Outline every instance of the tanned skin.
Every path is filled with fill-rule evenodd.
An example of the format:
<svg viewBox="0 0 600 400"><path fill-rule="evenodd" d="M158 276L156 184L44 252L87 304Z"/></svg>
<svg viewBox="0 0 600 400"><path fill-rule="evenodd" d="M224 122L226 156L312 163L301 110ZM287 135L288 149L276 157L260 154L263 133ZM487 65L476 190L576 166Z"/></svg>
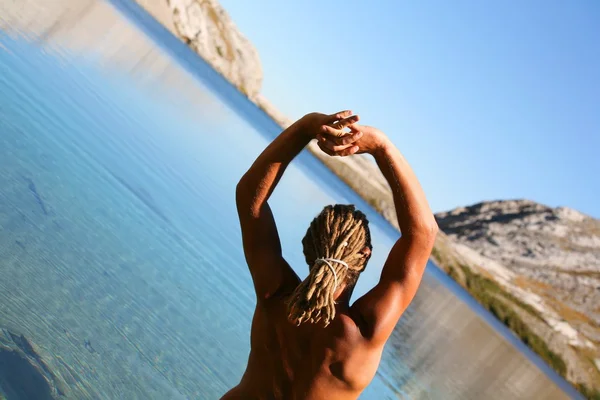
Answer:
<svg viewBox="0 0 600 400"><path fill-rule="evenodd" d="M245 256L253 279L257 300L251 331L251 348L247 368L239 384L224 395L221 400L242 399L327 400L357 399L373 378L379 365L383 347L401 316L416 294L437 233L437 225L418 180L405 159L384 134L375 128L357 125L358 118L348 111L330 115L311 113L299 120L279 135L261 154L237 185L236 196ZM331 156L348 156L358 153L367 153L373 156L392 189L402 237L395 243L385 263L378 284L354 303L349 305L352 288L342 285L335 295L337 303L335 320L329 325L305 323L298 327L288 321L285 299L301 281L282 256L281 244L268 200L290 162L312 139L317 139L320 149Z"/></svg>

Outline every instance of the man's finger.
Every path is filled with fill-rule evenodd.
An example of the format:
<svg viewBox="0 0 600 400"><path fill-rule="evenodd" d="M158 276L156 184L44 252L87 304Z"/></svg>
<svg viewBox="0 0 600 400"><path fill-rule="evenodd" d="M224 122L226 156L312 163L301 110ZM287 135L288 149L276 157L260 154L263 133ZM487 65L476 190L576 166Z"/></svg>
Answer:
<svg viewBox="0 0 600 400"><path fill-rule="evenodd" d="M340 130L342 130L347 127L358 122L359 120L359 116L357 115L352 115L348 117L334 122L335 123L329 124L334 128Z"/></svg>
<svg viewBox="0 0 600 400"><path fill-rule="evenodd" d="M332 137L326 137L320 134L317 138L321 147L325 147L334 152L338 152L346 149L352 146L354 141L350 141L347 143L340 143L340 139L336 139ZM352 135L347 135L350 136Z"/></svg>
<svg viewBox="0 0 600 400"><path fill-rule="evenodd" d="M339 156L343 157L352 155L358 152L360 147L355 145L342 151L335 153Z"/></svg>
<svg viewBox="0 0 600 400"><path fill-rule="evenodd" d="M349 148L354 146L353 144L343 145L335 145L329 146L327 142L325 145L325 146L329 148L333 151L337 153L338 153Z"/></svg>
<svg viewBox="0 0 600 400"><path fill-rule="evenodd" d="M327 123L330 124L336 121L341 120L348 117L352 115L352 111L350 110L345 110L329 115L327 119Z"/></svg>
<svg viewBox="0 0 600 400"><path fill-rule="evenodd" d="M344 131L344 129L351 126L360 120L358 115L351 115L351 116L332 123L323 125L323 131L330 135L339 137L348 133Z"/></svg>
<svg viewBox="0 0 600 400"><path fill-rule="evenodd" d="M335 153L321 144L321 142L319 142L318 145L319 147L322 151L330 156L334 156L335 154Z"/></svg>
<svg viewBox="0 0 600 400"><path fill-rule="evenodd" d="M336 143L338 145L348 145L353 143L360 139L363 135L363 133L359 131L348 134L345 134L344 136L333 139Z"/></svg>
<svg viewBox="0 0 600 400"><path fill-rule="evenodd" d="M363 133L359 131L352 133L344 133L344 135L339 137L338 136L334 136L330 134L319 134L316 139L320 142L330 141L334 145L348 145L353 143L360 139L363 135Z"/></svg>
<svg viewBox="0 0 600 400"><path fill-rule="evenodd" d="M318 145L321 150L330 156L337 157L343 157L352 155L358 152L360 148L356 145L353 145L349 146L343 150L339 151L334 151L329 148L325 146L324 142L319 142Z"/></svg>
<svg viewBox="0 0 600 400"><path fill-rule="evenodd" d="M362 131L362 126L357 124L353 124L349 126L348 125L349 130L353 133L360 132Z"/></svg>
<svg viewBox="0 0 600 400"><path fill-rule="evenodd" d="M335 137L341 137L345 135L346 133L329 125L323 125L321 129L324 134Z"/></svg>
<svg viewBox="0 0 600 400"><path fill-rule="evenodd" d="M340 138L326 137L320 134L317 138L319 145L337 153L343 150L349 149L351 147L356 145L356 141L359 140L362 135L362 133L352 135L348 135L344 138Z"/></svg>

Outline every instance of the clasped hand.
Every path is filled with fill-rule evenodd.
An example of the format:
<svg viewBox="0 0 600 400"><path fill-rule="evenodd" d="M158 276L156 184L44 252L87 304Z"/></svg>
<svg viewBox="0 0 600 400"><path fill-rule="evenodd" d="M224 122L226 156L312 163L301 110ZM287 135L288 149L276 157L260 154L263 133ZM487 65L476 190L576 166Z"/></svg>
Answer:
<svg viewBox="0 0 600 400"><path fill-rule="evenodd" d="M301 125L303 131L307 133L313 138L317 139L319 148L325 153L331 156L338 156L343 157L352 155L365 153L372 154L378 150L385 146L385 135L377 129L369 126L358 125L359 117L348 110L329 115L318 113L312 113L308 114L298 121Z"/></svg>

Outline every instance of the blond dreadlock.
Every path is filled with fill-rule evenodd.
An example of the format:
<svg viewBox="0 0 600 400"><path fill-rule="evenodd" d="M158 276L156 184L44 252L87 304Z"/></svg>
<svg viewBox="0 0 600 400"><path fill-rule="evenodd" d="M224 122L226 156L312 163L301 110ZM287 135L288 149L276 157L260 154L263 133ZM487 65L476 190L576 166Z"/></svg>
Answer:
<svg viewBox="0 0 600 400"><path fill-rule="evenodd" d="M366 216L352 205L326 206L323 211L312 221L302 242L306 261L310 267L310 272L307 278L299 285L291 295L288 301L289 320L297 325L307 321L314 323L324 321L326 327L335 317L335 307L334 294L341 284L354 285L359 275L365 269L370 253L366 255L361 252L366 247L371 250L371 244L370 233ZM347 268L344 264L334 261L326 262L322 261L329 258L340 260L347 264Z"/></svg>

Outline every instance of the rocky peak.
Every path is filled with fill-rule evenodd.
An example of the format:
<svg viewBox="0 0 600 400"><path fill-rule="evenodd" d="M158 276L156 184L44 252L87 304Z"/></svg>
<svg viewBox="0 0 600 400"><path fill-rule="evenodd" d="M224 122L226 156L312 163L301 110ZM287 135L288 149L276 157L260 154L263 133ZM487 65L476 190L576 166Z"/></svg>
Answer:
<svg viewBox="0 0 600 400"><path fill-rule="evenodd" d="M564 253L581 253L592 252L594 256L589 258L588 264L600 266L600 221L567 207L552 208L529 200L508 200L484 202L435 215L441 229L450 236L469 243L489 255L494 253L494 248L498 249L498 258L514 258L516 249L533 258L542 258L554 265L565 265L565 260L555 259L557 249Z"/></svg>
<svg viewBox="0 0 600 400"><path fill-rule="evenodd" d="M600 326L600 310L597 306L600 302L600 221L567 207L553 208L527 200L486 201L467 207L463 207L435 215L440 229L457 242L467 246L481 255L498 262L514 272L532 279L547 288L547 294L588 316ZM600 341L600 335L593 339Z"/></svg>
<svg viewBox="0 0 600 400"><path fill-rule="evenodd" d="M215 0L135 0L168 29L185 42L214 68L245 94L252 99L258 94L261 88L263 76L259 55L256 49L248 39L239 31L223 7Z"/></svg>

